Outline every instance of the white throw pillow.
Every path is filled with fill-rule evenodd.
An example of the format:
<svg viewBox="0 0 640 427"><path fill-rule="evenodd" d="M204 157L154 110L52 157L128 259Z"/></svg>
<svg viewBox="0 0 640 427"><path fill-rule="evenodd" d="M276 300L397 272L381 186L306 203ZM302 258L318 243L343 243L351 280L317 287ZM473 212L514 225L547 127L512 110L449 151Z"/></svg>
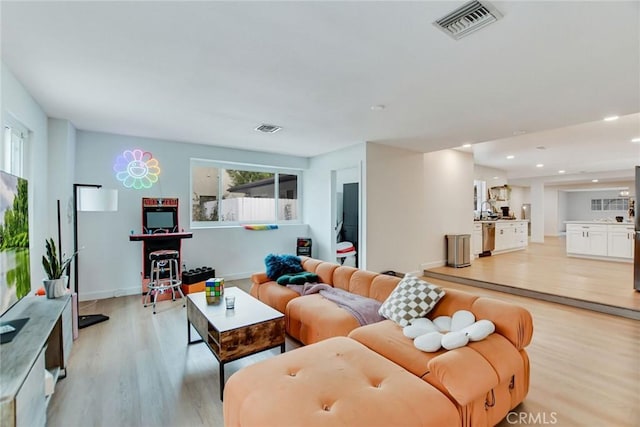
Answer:
<svg viewBox="0 0 640 427"><path fill-rule="evenodd" d="M409 325L412 320L423 317L432 310L435 305L445 294L444 290L434 285L421 280L413 276L407 275L401 280L397 286L381 306L379 310L380 315L397 323L403 327Z"/></svg>
<svg viewBox="0 0 640 427"><path fill-rule="evenodd" d="M427 352L437 352L441 347L450 350L467 345L471 341L478 341L482 340L495 331L495 325L490 321L486 319L475 321L475 316L470 312L466 310L459 310L451 316L440 316L431 321L428 319L415 319L410 326L405 327L403 330L404 335L410 338L414 338L414 346L420 350ZM429 330L426 333L413 337L423 330ZM435 331L431 330L435 327Z"/></svg>
<svg viewBox="0 0 640 427"><path fill-rule="evenodd" d="M484 319L478 321L471 325L466 327L462 330L469 338L470 341L479 341L484 339L495 331L495 327L494 323L488 320Z"/></svg>
<svg viewBox="0 0 640 427"><path fill-rule="evenodd" d="M450 350L464 346L469 342L469 338L464 332L458 331L454 331L446 334L442 336L441 344L445 349Z"/></svg>
<svg viewBox="0 0 640 427"><path fill-rule="evenodd" d="M441 342L444 335L439 332L432 332L425 334L418 337L414 340L414 346L420 350L426 352L433 352L438 351L441 347Z"/></svg>
<svg viewBox="0 0 640 427"><path fill-rule="evenodd" d="M423 318L414 319L411 324L403 328L403 334L407 337L413 339L419 336L432 332L438 331L438 329L429 319Z"/></svg>

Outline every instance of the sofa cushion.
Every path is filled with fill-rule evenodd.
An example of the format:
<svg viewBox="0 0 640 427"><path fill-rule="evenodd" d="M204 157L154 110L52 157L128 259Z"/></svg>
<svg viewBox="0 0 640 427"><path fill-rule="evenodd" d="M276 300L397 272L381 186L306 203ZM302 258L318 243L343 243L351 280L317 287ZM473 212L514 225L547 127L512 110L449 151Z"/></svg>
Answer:
<svg viewBox="0 0 640 427"><path fill-rule="evenodd" d="M359 322L351 313L325 298L319 294L312 294L293 299L287 304L285 311L285 324L287 334L306 345L321 341L336 336L346 336L354 329L360 326Z"/></svg>
<svg viewBox="0 0 640 427"><path fill-rule="evenodd" d="M285 254L283 255L269 254L265 257L266 275L272 280L276 280L281 276L285 274L302 272L303 268L299 257L292 255Z"/></svg>
<svg viewBox="0 0 640 427"><path fill-rule="evenodd" d="M333 276L334 272L339 266L338 264L327 262L323 262L319 264L315 270L315 272L319 277L318 282L333 285Z"/></svg>
<svg viewBox="0 0 640 427"><path fill-rule="evenodd" d="M448 288L446 295L441 299L429 315L432 318L445 315L450 315L459 310L468 310L474 313L477 319L487 319L495 324L495 332L507 338L519 350L523 349L531 342L533 331L533 321L530 312L517 305L493 298L481 297L462 291Z"/></svg>
<svg viewBox="0 0 640 427"><path fill-rule="evenodd" d="M333 338L317 344L300 348L246 367L232 375L225 386L225 398L223 406L225 427L235 427L304 426L309 427L346 426L354 427L386 426L409 427L432 426L459 426L461 422L458 410L448 398L433 387L400 367L355 341L347 338Z"/></svg>
<svg viewBox="0 0 640 427"><path fill-rule="evenodd" d="M334 270L333 277L331 284L336 288L342 289L348 291L351 278L358 270L357 268L348 266L341 266Z"/></svg>
<svg viewBox="0 0 640 427"><path fill-rule="evenodd" d="M378 274L373 280L369 292L369 297L377 300L381 302L384 302L399 283L401 279L397 277L383 274Z"/></svg>
<svg viewBox="0 0 640 427"><path fill-rule="evenodd" d="M447 350L443 350L433 353L426 353L416 349L412 340L404 335L401 327L391 320L385 320L380 322L355 329L347 336L358 341L377 353L396 363L409 371L415 375L421 377L427 373L427 365L430 360L440 354L444 353Z"/></svg>
<svg viewBox="0 0 640 427"><path fill-rule="evenodd" d="M406 275L400 282L391 294L384 302L379 311L380 315L399 324L401 326L407 326L414 319L426 316L444 295L444 291L440 288L434 285L421 280L414 276Z"/></svg>
<svg viewBox="0 0 640 427"><path fill-rule="evenodd" d="M282 286L273 281L269 281L258 285L254 284L251 289L251 295L273 308L282 313L285 313L285 309L290 300L299 297L299 294L293 290L285 286Z"/></svg>

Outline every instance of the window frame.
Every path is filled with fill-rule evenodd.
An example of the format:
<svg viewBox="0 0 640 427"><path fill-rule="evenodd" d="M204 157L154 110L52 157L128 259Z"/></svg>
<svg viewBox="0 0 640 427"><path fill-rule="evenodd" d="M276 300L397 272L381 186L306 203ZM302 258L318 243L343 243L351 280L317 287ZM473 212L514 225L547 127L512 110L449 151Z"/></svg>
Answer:
<svg viewBox="0 0 640 427"><path fill-rule="evenodd" d="M28 158L28 142L30 134L29 130L18 121L8 114L2 125L2 141L0 145L0 169L12 174L26 179L28 171L26 158ZM14 141L14 135L16 138Z"/></svg>
<svg viewBox="0 0 640 427"><path fill-rule="evenodd" d="M629 199L625 197L615 197L611 198L591 198L591 211L598 212L619 212L628 210L629 203Z"/></svg>
<svg viewBox="0 0 640 427"><path fill-rule="evenodd" d="M281 225L294 224L302 224L302 169L277 167L257 164L196 158L190 158L190 173L189 182L190 186L189 209L189 218L190 228L195 229L241 227L248 224L277 224ZM194 167L208 167L223 170L229 169L256 172L274 173L274 192L275 206L273 214L274 216L273 220L263 221L193 221L194 192L193 183L193 173ZM280 220L278 217L280 199L279 194L280 174L293 175L297 176L297 197L296 202L297 206L298 218L294 220ZM218 179L218 196L221 202L225 200L222 196L224 191L222 179Z"/></svg>

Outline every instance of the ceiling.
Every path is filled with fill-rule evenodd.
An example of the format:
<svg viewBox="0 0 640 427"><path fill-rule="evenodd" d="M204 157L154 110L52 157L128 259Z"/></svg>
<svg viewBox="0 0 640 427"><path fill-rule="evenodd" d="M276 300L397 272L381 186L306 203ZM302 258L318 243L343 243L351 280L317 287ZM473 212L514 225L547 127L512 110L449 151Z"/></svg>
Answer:
<svg viewBox="0 0 640 427"><path fill-rule="evenodd" d="M640 137L640 2L560 2L492 1L504 18L456 42L431 24L465 2L184 2L21 2L1 1L1 58L50 117L68 119L79 129L117 133L311 157L368 140L423 152L483 142L472 147L477 163L503 169L514 179L556 174L558 168L576 172L620 170L640 161L638 144L630 145L628 134L614 130L623 124ZM278 125L284 129L274 134L263 134L253 129L263 123ZM600 119L614 113L622 119L606 124ZM539 161L546 165L543 171L530 165ZM503 160L506 153L517 156L510 163Z"/></svg>

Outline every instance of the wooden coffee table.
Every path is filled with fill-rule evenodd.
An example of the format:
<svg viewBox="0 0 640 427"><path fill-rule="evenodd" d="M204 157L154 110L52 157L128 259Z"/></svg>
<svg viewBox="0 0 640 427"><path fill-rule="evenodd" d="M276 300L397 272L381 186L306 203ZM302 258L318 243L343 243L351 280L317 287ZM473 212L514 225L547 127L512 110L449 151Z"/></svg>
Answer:
<svg viewBox="0 0 640 427"><path fill-rule="evenodd" d="M224 296L235 295L235 308L227 311L223 297L218 304L207 304L205 292L187 294L187 316L188 344L204 342L219 361L220 391L220 397L222 401L225 380L224 373L224 364L263 351L280 346L281 353L285 352L285 330L284 315L236 287L229 287L224 290ZM191 324L203 339L191 341Z"/></svg>

